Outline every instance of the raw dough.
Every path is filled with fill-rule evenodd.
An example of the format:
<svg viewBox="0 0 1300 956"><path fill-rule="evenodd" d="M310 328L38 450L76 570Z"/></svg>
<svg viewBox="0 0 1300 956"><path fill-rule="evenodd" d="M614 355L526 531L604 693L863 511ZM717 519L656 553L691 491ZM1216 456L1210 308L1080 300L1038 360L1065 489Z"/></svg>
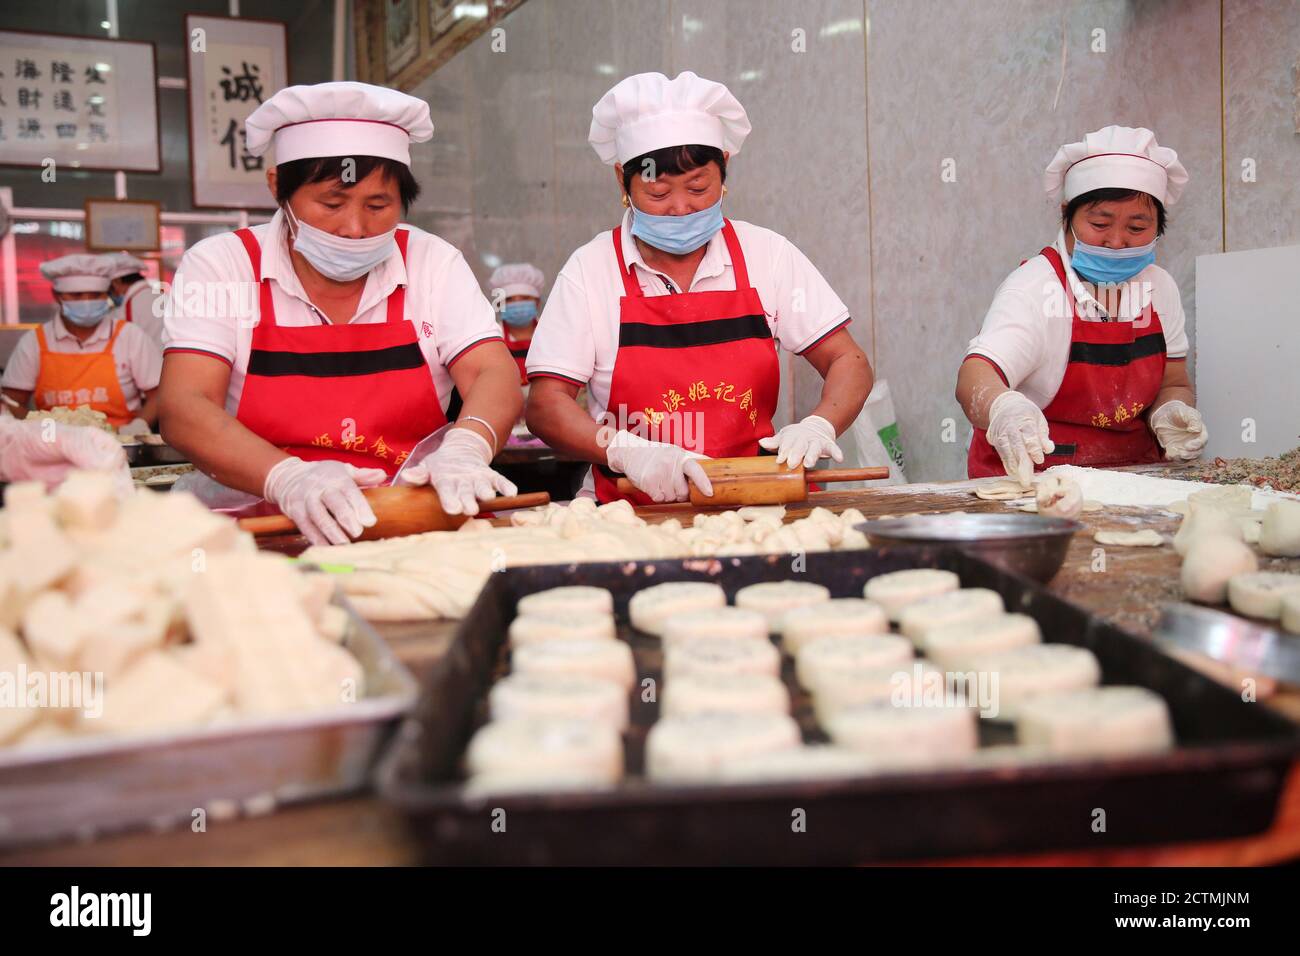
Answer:
<svg viewBox="0 0 1300 956"><path fill-rule="evenodd" d="M702 781L716 778L725 763L754 755L793 748L801 743L799 726L786 714L764 714L704 713L686 717L662 718L651 728L646 740L646 767L648 777L659 783Z"/></svg>
<svg viewBox="0 0 1300 956"><path fill-rule="evenodd" d="M1027 499L1029 500L1009 502L1008 506L1027 513L1039 513L1038 503L1036 499ZM1092 513L1100 511L1105 507L1103 503L1092 500L1084 500L1081 505L1080 511L1083 513Z"/></svg>
<svg viewBox="0 0 1300 956"><path fill-rule="evenodd" d="M875 602L860 598L837 598L822 603L810 605L786 612L780 624L784 651L795 656L808 641L831 635L860 635L885 633L888 629L888 619L883 607Z"/></svg>
<svg viewBox="0 0 1300 956"><path fill-rule="evenodd" d="M910 604L941 594L958 590L961 582L956 574L948 570L917 568L888 573L874 577L866 582L864 589L865 598L883 607L890 621L897 622L903 609Z"/></svg>
<svg viewBox="0 0 1300 956"><path fill-rule="evenodd" d="M855 777L870 773L875 765L867 755L831 745L814 745L752 755L722 762L721 779L738 783L794 781Z"/></svg>
<svg viewBox="0 0 1300 956"><path fill-rule="evenodd" d="M615 783L623 775L623 749L620 735L612 726L595 721L555 719L539 720L491 721L476 732L468 745L466 756L467 770L476 777L490 776L496 781L543 785L552 780L598 783Z"/></svg>
<svg viewBox="0 0 1300 956"><path fill-rule="evenodd" d="M747 506L737 509L735 513L743 520L749 522L764 519L776 519L779 523L783 519L786 513L785 505L773 505L771 506Z"/></svg>
<svg viewBox="0 0 1300 956"><path fill-rule="evenodd" d="M1182 565L1180 578L1185 597L1189 600L1207 604L1222 604L1226 599L1228 582L1233 575L1257 571L1258 565L1254 552L1237 537L1211 533L1195 536Z"/></svg>
<svg viewBox="0 0 1300 956"><path fill-rule="evenodd" d="M926 635L929 631L944 626L975 621L1004 613L1005 609L1003 599L997 592L984 588L969 588L938 595L910 605L903 610L899 617L899 631L919 647L924 645Z"/></svg>
<svg viewBox="0 0 1300 956"><path fill-rule="evenodd" d="M1043 476L1036 484L1035 499L1039 515L1071 519L1077 518L1082 511L1083 503L1082 493L1078 484L1070 479L1057 476Z"/></svg>
<svg viewBox="0 0 1300 956"><path fill-rule="evenodd" d="M677 643L705 639L760 639L766 642L768 638L766 618L760 612L726 606L672 615L664 621L661 629L665 649Z"/></svg>
<svg viewBox="0 0 1300 956"><path fill-rule="evenodd" d="M1227 587L1228 599L1234 611L1245 616L1275 620L1280 617L1282 597L1290 593L1300 593L1300 574L1264 571L1238 574L1229 579Z"/></svg>
<svg viewBox="0 0 1300 956"><path fill-rule="evenodd" d="M881 633L865 634L835 634L806 641L799 649L796 656L796 675L801 685L811 689L823 681L827 673L855 669L881 668L910 662L913 656L913 648L909 641L897 635Z"/></svg>
<svg viewBox="0 0 1300 956"><path fill-rule="evenodd" d="M1072 756L1109 757L1166 750L1173 745L1172 723L1165 700L1147 688L1127 686L1107 686L1072 692L1039 695L1023 704L1016 722L1017 739L1021 744L1045 748L1052 753Z"/></svg>
<svg viewBox="0 0 1300 956"><path fill-rule="evenodd" d="M846 709L829 720L826 730L834 744L861 752L874 759L893 765L937 765L963 759L977 748L978 740L976 711L964 706L896 706L887 700Z"/></svg>
<svg viewBox="0 0 1300 956"><path fill-rule="evenodd" d="M1300 595L1294 594L1286 594L1280 602L1280 622L1284 630L1294 634L1300 634Z"/></svg>
<svg viewBox="0 0 1300 956"><path fill-rule="evenodd" d="M1280 501L1270 504L1264 513L1258 541L1262 552L1270 556L1300 557L1300 501Z"/></svg>
<svg viewBox="0 0 1300 956"><path fill-rule="evenodd" d="M518 600L517 615L545 614L554 613L582 615L613 614L612 594L606 589L588 586L565 586L528 594Z"/></svg>
<svg viewBox="0 0 1300 956"><path fill-rule="evenodd" d="M1035 493L1033 487L1026 488L1017 481L1008 479L982 482L975 487L974 492L977 497L986 500L1002 501L1033 497Z"/></svg>
<svg viewBox="0 0 1300 956"><path fill-rule="evenodd" d="M964 670L967 661L982 654L1011 650L1018 647L1041 643L1041 633L1037 622L1027 615L1015 613L939 627L927 632L922 650L939 667L955 670Z"/></svg>
<svg viewBox="0 0 1300 956"><path fill-rule="evenodd" d="M1216 535L1242 541L1242 533L1240 524L1229 511L1211 502L1189 499L1190 512L1181 522L1173 540L1174 549L1180 556L1187 557L1194 539L1199 536Z"/></svg>
<svg viewBox="0 0 1300 956"><path fill-rule="evenodd" d="M919 695L930 695L944 691L944 674L927 662L915 660L906 665L898 664L881 667L826 669L815 673L815 684L809 688L813 695L814 711L818 723L824 728L830 719L845 709L874 701L888 701L896 695L909 700Z"/></svg>
<svg viewBox="0 0 1300 956"><path fill-rule="evenodd" d="M1094 539L1098 544L1129 547L1154 547L1161 546L1164 542L1162 535L1158 532L1151 529L1145 529L1135 532L1110 531L1106 530L1099 531L1094 534Z"/></svg>
<svg viewBox="0 0 1300 956"><path fill-rule="evenodd" d="M629 690L636 683L636 669L630 645L617 640L598 639L594 640L555 640L524 644L513 651L511 660L513 672L519 673L583 675L611 681Z"/></svg>
<svg viewBox="0 0 1300 956"><path fill-rule="evenodd" d="M639 630L652 634L661 634L665 622L671 617L692 611L696 611L725 606L727 602L725 593L719 585L709 582L688 581L664 583L640 590L629 601L629 614L632 625Z"/></svg>
<svg viewBox="0 0 1300 956"><path fill-rule="evenodd" d="M602 614L582 615L552 613L548 614L526 614L515 618L510 624L508 633L511 646L516 648L526 644L556 640L612 640L615 636L615 624L612 616Z"/></svg>
<svg viewBox="0 0 1300 956"><path fill-rule="evenodd" d="M772 677L779 677L781 663L780 654L775 646L764 636L760 638L738 638L732 637L702 638L666 644L663 671L665 681L671 686L678 676L693 673L728 674L754 674Z"/></svg>
<svg viewBox="0 0 1300 956"><path fill-rule="evenodd" d="M966 660L966 670L997 676L997 683L994 696L997 713L987 715L991 720L1013 720L1026 701L1039 694L1083 689L1098 685L1101 675L1100 666L1095 656L1087 649L1060 643L1027 645L1007 651L972 656Z"/></svg>
<svg viewBox="0 0 1300 956"><path fill-rule="evenodd" d="M666 677L660 700L661 714L666 717L683 716L709 712L752 714L787 714L790 709L789 691L778 678L764 674L738 674L691 671L673 675L670 680Z"/></svg>
<svg viewBox="0 0 1300 956"><path fill-rule="evenodd" d="M556 718L578 718L603 722L620 730L627 728L629 712L628 696L624 689L614 682L591 677L547 674L513 674L498 681L489 692L489 709L492 720Z"/></svg>
<svg viewBox="0 0 1300 956"><path fill-rule="evenodd" d="M782 619L787 612L797 608L830 601L830 592L826 587L811 582L787 580L755 584L739 589L735 597L735 607L756 610L767 618L769 633L780 634Z"/></svg>

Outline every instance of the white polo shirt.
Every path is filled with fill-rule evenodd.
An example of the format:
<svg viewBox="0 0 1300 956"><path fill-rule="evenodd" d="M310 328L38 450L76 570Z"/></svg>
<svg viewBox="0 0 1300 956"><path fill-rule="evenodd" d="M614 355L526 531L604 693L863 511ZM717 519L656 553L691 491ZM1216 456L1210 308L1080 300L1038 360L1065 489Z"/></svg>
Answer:
<svg viewBox="0 0 1300 956"><path fill-rule="evenodd" d="M1048 407L1058 391L1068 363L1072 330L1072 311L1052 265L1041 255L1034 255L1012 273L999 286L979 334L972 340L966 354L985 356L1001 370L1011 388L1019 390L1041 408ZM1189 347L1179 289L1172 275L1156 264L1148 266L1127 283L1118 314L1110 317L1070 266L1063 231L1059 231L1054 246L1063 260L1066 277L1078 303L1079 315L1086 321L1133 321L1150 303L1159 317L1165 338L1167 359L1185 359Z"/></svg>
<svg viewBox="0 0 1300 956"><path fill-rule="evenodd" d="M122 304L118 309L118 316L129 320L147 334L161 349L164 326L161 305L155 311L154 302L162 297L159 292L155 292L149 280L143 279L133 284L124 295Z"/></svg>
<svg viewBox="0 0 1300 956"><path fill-rule="evenodd" d="M378 324L386 322L388 295L399 285L406 285L404 316L416 325L416 334L443 410L447 409L454 384L447 369L476 344L502 340L495 314L460 252L441 238L409 225L400 226L409 231L406 265L397 252L370 272L351 324ZM215 356L232 366L225 408L232 415L237 412L249 359L259 297L251 262L239 237L234 232L204 239L186 252L167 295L164 352L197 352ZM269 281L278 326L309 326L328 322L310 302L292 266L282 212L277 212L270 222L250 228L261 244L261 275Z"/></svg>
<svg viewBox="0 0 1300 956"><path fill-rule="evenodd" d="M135 411L143 403L142 394L157 389L160 379L162 354L158 345L131 323L126 323L114 343L113 354L118 380L128 409ZM60 315L44 325L47 347L54 353L87 354L104 351L118 317L114 314L101 322L84 342L70 332ZM34 330L28 332L19 339L5 368L0 387L24 391L34 391L40 368L40 347ZM68 391L37 397L47 406L88 404L96 398L83 389L79 392Z"/></svg>
<svg viewBox="0 0 1300 956"><path fill-rule="evenodd" d="M624 291L609 229L575 251L558 275L533 336L526 361L527 374L532 377L556 377L589 387L589 409L596 420L606 411L619 338L620 304ZM758 225L732 220L752 285L757 289L773 337L782 348L799 354L850 321L849 310L810 261L786 238ZM721 230L708 244L689 291L694 292L735 290L736 284L730 254ZM624 257L647 297L680 293L668 278L646 265L630 233L631 211L624 213L621 238Z"/></svg>

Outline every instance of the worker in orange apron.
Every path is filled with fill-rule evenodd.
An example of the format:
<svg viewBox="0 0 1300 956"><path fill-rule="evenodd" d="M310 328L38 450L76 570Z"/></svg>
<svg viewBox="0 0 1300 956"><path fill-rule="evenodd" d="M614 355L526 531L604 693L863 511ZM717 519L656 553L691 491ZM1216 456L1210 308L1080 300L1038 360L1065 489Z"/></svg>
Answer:
<svg viewBox="0 0 1300 956"><path fill-rule="evenodd" d="M1034 471L1060 463L1103 468L1198 457L1209 438L1185 367L1188 343L1178 286L1168 272L1155 264L1155 247L1165 228L1167 208L1177 201L1189 177L1174 150L1159 146L1150 130L1111 126L1061 148L1046 171L1047 192L1061 203L1062 226L1056 242L1025 262L1003 282L958 374L957 397L975 429L968 452L968 476L1011 475L1027 487Z"/></svg>
<svg viewBox="0 0 1300 956"><path fill-rule="evenodd" d="M121 319L113 319L109 294L109 257L77 253L41 264L42 275L50 281L60 314L21 338L6 367L3 383L5 395L23 409L30 401L39 412L57 407L86 407L104 414L111 425L123 434L147 434L157 419L156 391L161 372L161 353L142 331Z"/></svg>
<svg viewBox="0 0 1300 956"><path fill-rule="evenodd" d="M817 270L788 240L773 231L722 216L726 171L751 128L745 110L724 85L684 72L672 80L656 72L623 79L595 105L589 140L600 159L613 168L625 211L621 224L575 251L557 278L528 352L528 425L551 447L594 464L582 491L605 503L626 497L639 504L686 499L692 483L707 496L713 489L699 459L775 453L778 463L811 467L821 458L844 459L836 439L861 411L873 383L869 362L848 332L849 311ZM778 430L774 426L780 382L779 347L803 356L825 380L820 399L809 415ZM625 497L616 487L620 474L640 490ZM575 401L584 384L589 393L587 410Z"/></svg>
<svg viewBox="0 0 1300 956"><path fill-rule="evenodd" d="M270 506L289 516L312 543L345 543L377 520L360 489L400 478L404 483L431 484L448 514L478 513L478 502L516 489L490 466L523 406L516 370L503 344L493 311L460 253L440 238L398 221L420 190L410 171L410 143L428 140L433 132L427 102L386 88L346 82L284 88L246 120L247 150L258 156L273 147L278 165L268 171L268 184L280 207L269 223L206 239L188 251L173 282L165 318L168 338L162 390L162 420L167 440L190 455L202 473L185 486L214 507ZM230 310L189 304L193 290L233 290Z"/></svg>
<svg viewBox="0 0 1300 956"><path fill-rule="evenodd" d="M545 278L540 269L528 263L512 263L496 267L489 279L489 298L500 317L504 341L519 370L521 385L527 386L526 360L530 342L536 329Z"/></svg>

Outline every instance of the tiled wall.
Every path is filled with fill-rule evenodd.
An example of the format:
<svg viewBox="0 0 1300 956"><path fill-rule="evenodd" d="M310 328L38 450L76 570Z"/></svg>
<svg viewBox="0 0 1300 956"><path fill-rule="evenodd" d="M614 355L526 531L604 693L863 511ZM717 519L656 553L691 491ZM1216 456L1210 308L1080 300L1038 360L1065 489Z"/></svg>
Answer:
<svg viewBox="0 0 1300 956"><path fill-rule="evenodd" d="M1293 66L1300 57L1300 0L780 0L530 0L504 21L506 50L494 53L485 35L413 92L429 100L437 128L432 146L414 150L425 195L412 219L459 245L484 280L496 261L531 260L552 278L572 250L617 220L618 188L585 142L593 103L618 79L634 72L690 70L727 83L749 110L754 131L730 171L727 212L785 233L821 270L855 315L853 332L891 386L913 481L963 476L966 423L953 397L956 369L1000 279L1055 236L1055 212L1041 190L1041 171L1060 144L1107 123L1150 126L1187 164L1192 180L1160 249L1160 261L1178 278L1194 339L1194 259L1205 252L1233 249L1300 242L1300 138L1294 131ZM820 390L816 372L795 358L792 378L798 415L807 414ZM1257 182L1239 182L1242 157L1256 159ZM1225 141L1228 171L1226 231L1222 183ZM943 180L944 160L951 160L956 181ZM955 440L945 441L947 419L957 422Z"/></svg>

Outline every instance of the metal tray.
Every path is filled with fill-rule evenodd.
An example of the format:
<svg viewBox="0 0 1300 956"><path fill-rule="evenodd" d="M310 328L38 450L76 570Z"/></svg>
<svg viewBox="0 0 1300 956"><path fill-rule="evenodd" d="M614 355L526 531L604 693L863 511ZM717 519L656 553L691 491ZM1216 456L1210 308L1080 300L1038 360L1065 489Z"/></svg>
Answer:
<svg viewBox="0 0 1300 956"><path fill-rule="evenodd" d="M146 467L189 463L189 457L178 450L168 445L159 445L140 443L135 443L123 446L129 468Z"/></svg>
<svg viewBox="0 0 1300 956"><path fill-rule="evenodd" d="M746 785L654 786L640 776L645 735L657 714L637 699L626 740L628 780L611 790L469 797L462 788L461 761L469 738L486 717L485 690L505 668L507 627L520 596L551 587L579 583L607 587L614 596L621 637L632 642L640 678L659 676L658 642L626 625L627 600L640 587L672 580L716 580L730 596L747 584L790 577L790 555L513 568L491 576L377 771L380 793L404 814L425 859L433 863L581 864L835 864L1158 843L1239 836L1264 831L1272 822L1286 773L1300 750L1300 728L1261 705L1244 703L1237 695L1164 654L1153 643L1118 630L1023 579L956 550L912 547L808 555L800 579L823 583L836 596L859 596L868 577L907 567L940 567L956 571L965 586L992 587L1010 608L1036 617L1047 640L1086 646L1098 656L1106 683L1140 684L1161 693L1171 708L1179 747L1164 754L1050 763L969 765L940 771L890 773L852 779ZM794 712L809 741L819 739L805 695L797 691L787 657L784 676L792 687ZM793 832L792 813L799 808L807 815L805 832ZM1104 832L1092 829L1098 807L1107 813ZM984 743L996 742L997 728L980 728ZM505 811L506 831L500 833L498 808Z"/></svg>
<svg viewBox="0 0 1300 956"><path fill-rule="evenodd" d="M219 726L128 737L89 737L55 741L42 746L0 748L0 849L74 837L84 840L120 831L145 828L160 830L191 825L195 809L203 808L211 821L239 814L264 814L278 805L360 790L368 783L378 755L399 718L411 708L419 691L414 679L376 632L341 598L351 622L343 643L365 668L366 694L355 703L328 710L235 722Z"/></svg>

